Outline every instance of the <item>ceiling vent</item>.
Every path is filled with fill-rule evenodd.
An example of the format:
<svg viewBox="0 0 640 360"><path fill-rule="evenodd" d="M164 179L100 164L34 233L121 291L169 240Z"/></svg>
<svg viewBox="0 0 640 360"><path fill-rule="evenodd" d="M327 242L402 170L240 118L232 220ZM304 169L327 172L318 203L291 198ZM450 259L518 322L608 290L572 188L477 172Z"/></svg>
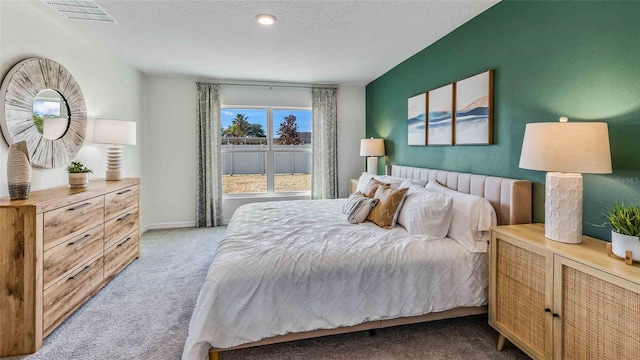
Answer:
<svg viewBox="0 0 640 360"><path fill-rule="evenodd" d="M115 19L105 11L93 0L42 0L65 17L72 20L91 21L95 22L118 23Z"/></svg>

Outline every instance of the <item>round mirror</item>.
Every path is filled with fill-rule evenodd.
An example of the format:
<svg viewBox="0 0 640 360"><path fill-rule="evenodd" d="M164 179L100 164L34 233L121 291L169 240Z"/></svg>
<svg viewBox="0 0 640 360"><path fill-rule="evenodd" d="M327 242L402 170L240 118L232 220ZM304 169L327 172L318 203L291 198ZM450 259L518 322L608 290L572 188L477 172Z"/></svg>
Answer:
<svg viewBox="0 0 640 360"><path fill-rule="evenodd" d="M66 133L69 126L70 120L68 104L62 95L54 89L45 89L38 93L33 102L33 121L38 132L48 139L52 140L56 140L60 138Z"/></svg>
<svg viewBox="0 0 640 360"><path fill-rule="evenodd" d="M43 58L29 58L18 63L7 73L0 88L0 128L6 141L9 145L26 140L31 164L36 167L51 168L65 166L76 156L83 144L86 132L87 112L83 95L79 85L69 71L62 65L52 60Z"/></svg>

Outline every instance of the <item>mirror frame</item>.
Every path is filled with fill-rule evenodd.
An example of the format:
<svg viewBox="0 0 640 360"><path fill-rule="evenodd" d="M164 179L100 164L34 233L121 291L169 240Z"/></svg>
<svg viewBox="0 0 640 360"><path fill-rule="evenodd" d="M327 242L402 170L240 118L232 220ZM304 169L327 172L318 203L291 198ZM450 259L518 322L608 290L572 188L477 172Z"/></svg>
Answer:
<svg viewBox="0 0 640 360"><path fill-rule="evenodd" d="M62 65L52 60L44 58L28 58L15 65L5 77L0 88L0 128L6 141L10 145L20 141L26 141L32 165L36 167L47 168L56 168L66 165L77 155L85 139L87 126L87 112L84 98L79 85L69 71ZM38 93L46 89L56 90L66 102L69 110L69 124L66 132L59 139L51 140L40 134L33 120L33 103Z"/></svg>

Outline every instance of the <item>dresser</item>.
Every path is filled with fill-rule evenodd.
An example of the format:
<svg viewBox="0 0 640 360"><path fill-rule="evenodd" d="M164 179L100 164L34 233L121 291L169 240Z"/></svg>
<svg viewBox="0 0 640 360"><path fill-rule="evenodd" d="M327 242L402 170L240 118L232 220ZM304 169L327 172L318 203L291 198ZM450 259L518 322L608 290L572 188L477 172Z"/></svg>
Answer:
<svg viewBox="0 0 640 360"><path fill-rule="evenodd" d="M0 199L0 357L14 355L33 353L43 345L41 341L130 263L139 256L139 179L134 178L117 181L92 180L85 189L71 189L67 186L32 192L28 200L11 201L7 198Z"/></svg>
<svg viewBox="0 0 640 360"><path fill-rule="evenodd" d="M607 256L606 242L584 236L581 244L566 244L546 239L542 223L493 227L489 255L490 273L489 296L489 322L500 334L498 349L502 349L506 338L534 359L640 359L640 265L628 266L621 260Z"/></svg>

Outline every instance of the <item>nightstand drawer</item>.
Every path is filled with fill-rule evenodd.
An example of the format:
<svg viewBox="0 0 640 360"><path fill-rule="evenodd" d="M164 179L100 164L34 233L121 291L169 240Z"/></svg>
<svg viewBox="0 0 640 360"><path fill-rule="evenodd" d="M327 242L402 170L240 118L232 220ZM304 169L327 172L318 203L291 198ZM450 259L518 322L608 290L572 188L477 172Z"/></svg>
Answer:
<svg viewBox="0 0 640 360"><path fill-rule="evenodd" d="M43 304L44 320L43 326L45 336L61 323L77 309L81 305L88 300L93 293L99 288L103 281L103 276L104 268L103 257L100 256L80 266L69 275L53 285L44 292Z"/></svg>
<svg viewBox="0 0 640 360"><path fill-rule="evenodd" d="M108 281L110 277L114 276L127 266L134 259L138 256L139 242L139 234L137 230L124 238L114 246L105 250L105 261L104 278Z"/></svg>
<svg viewBox="0 0 640 360"><path fill-rule="evenodd" d="M114 192L105 195L105 220L109 220L124 213L129 208L138 206L139 187L136 185Z"/></svg>
<svg viewBox="0 0 640 360"><path fill-rule="evenodd" d="M111 247L126 236L138 228L139 218L138 208L136 207L125 212L113 219L105 222L104 229L104 248L105 250Z"/></svg>
<svg viewBox="0 0 640 360"><path fill-rule="evenodd" d="M83 262L102 254L103 250L103 226L99 226L79 236L61 244L44 252L44 289L46 289L66 274Z"/></svg>
<svg viewBox="0 0 640 360"><path fill-rule="evenodd" d="M88 230L97 226L104 221L104 196L99 196L61 208L44 213L44 229L43 233L44 241L44 247L49 248L83 233Z"/></svg>

